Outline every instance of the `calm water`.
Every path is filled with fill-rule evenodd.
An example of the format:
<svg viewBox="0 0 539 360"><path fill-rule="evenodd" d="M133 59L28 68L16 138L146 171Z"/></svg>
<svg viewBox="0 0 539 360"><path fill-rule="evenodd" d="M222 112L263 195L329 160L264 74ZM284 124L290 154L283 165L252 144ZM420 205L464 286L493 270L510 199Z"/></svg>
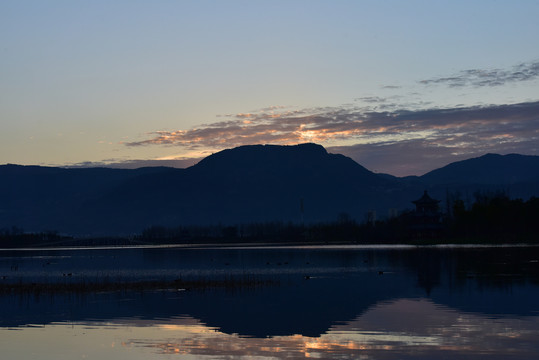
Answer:
<svg viewBox="0 0 539 360"><path fill-rule="evenodd" d="M497 359L539 359L539 247L466 247L462 248L368 247L297 248L233 248L232 249L140 248L127 249L0 251L0 279L1 283L90 283L96 281L118 281L191 279L195 280L256 278L272 281L263 285L229 288L193 289L164 289L148 291L125 291L93 293L58 293L25 291L0 295L0 347L2 358L47 359L219 359L242 358L256 359L303 358L336 359L477 359L487 357Z"/></svg>

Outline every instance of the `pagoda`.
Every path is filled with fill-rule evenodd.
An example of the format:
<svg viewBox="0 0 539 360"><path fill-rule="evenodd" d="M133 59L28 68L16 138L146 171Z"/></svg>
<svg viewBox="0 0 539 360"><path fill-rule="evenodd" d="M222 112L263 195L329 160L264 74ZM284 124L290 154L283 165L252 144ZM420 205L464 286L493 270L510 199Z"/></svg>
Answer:
<svg viewBox="0 0 539 360"><path fill-rule="evenodd" d="M416 206L415 212L412 215L412 220L411 229L415 237L424 238L431 238L436 237L440 234L442 226L441 225L441 214L439 207L440 200L438 200L431 198L425 189L423 196L417 200L411 202Z"/></svg>

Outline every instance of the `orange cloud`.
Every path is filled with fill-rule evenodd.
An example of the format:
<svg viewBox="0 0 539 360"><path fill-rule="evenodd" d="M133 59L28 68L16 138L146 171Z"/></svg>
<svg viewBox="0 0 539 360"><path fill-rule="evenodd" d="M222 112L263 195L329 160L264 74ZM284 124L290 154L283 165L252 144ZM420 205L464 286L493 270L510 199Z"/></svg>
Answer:
<svg viewBox="0 0 539 360"><path fill-rule="evenodd" d="M273 107L262 111L230 115L227 120L202 125L188 130L158 131L148 134L148 139L124 143L128 146L142 146L159 145L176 146L188 151L216 151L237 146L255 144L267 144L288 145L306 142L316 142L339 149L343 153L351 153L346 150L347 146L370 145L370 151L386 149L390 146L416 144L422 139L420 148L423 154L413 151L418 157L415 162L429 154L437 153L442 149L452 149L446 154L457 153L497 152L502 144L506 150L510 145L539 143L539 102L526 103L477 107L468 107L444 109L400 110L389 112L376 112L369 109L344 107L291 110ZM357 161L362 159L354 157Z"/></svg>

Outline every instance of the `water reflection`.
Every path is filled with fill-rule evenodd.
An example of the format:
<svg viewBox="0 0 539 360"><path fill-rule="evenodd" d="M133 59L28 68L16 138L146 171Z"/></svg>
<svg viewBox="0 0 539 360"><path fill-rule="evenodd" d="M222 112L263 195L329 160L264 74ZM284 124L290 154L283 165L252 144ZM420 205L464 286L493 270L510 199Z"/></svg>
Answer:
<svg viewBox="0 0 539 360"><path fill-rule="evenodd" d="M184 358L254 358L385 359L480 358L484 357L504 359L534 359L539 352L539 344L536 340L539 333L539 319L535 317L525 319L515 318L495 318L462 312L436 304L428 299L400 299L375 305L360 316L348 322L336 324L318 336L308 336L300 334L260 338L243 336L233 333L226 333L217 328L208 326L199 320L186 316L157 321L141 319L122 319L111 322L54 323L38 327L25 328L21 331L1 330L4 355L8 358L18 357L48 359L96 358L100 356L118 359L143 359L180 356ZM13 343L25 346L14 348Z"/></svg>
<svg viewBox="0 0 539 360"><path fill-rule="evenodd" d="M121 279L142 278L159 279L178 276L219 278L233 274L246 274L278 280L278 285L244 288L213 288L184 291L177 290L53 293L27 291L0 295L0 340L8 358L71 358L90 357L142 359L180 356L198 358L248 357L253 358L363 358L367 359L470 358L530 359L539 356L539 304L538 248L495 248L305 249L165 249L129 249L124 252L110 251L26 253L23 257L13 253L0 255L0 272L7 274L2 284L19 281L72 281L94 279L97 264L104 275L121 273ZM68 279L62 275L66 270L74 274Z"/></svg>

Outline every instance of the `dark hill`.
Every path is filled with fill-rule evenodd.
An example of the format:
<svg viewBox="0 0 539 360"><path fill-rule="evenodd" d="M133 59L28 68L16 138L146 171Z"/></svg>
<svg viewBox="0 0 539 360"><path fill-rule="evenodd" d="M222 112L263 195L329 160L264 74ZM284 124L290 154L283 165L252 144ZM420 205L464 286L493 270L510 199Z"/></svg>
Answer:
<svg viewBox="0 0 539 360"><path fill-rule="evenodd" d="M49 167L10 165L2 165L0 169L0 229L9 229L14 226L30 231L42 231L55 230L73 232L79 234L88 230L77 227L80 223L79 218L84 217L86 204L102 197L112 189L119 187L131 179L153 174L159 176L176 169L158 167L132 170L97 168L76 168L72 169Z"/></svg>
<svg viewBox="0 0 539 360"><path fill-rule="evenodd" d="M489 154L480 157L452 163L444 167L432 171L420 177L421 180L431 184L513 184L533 181L534 182L539 180L539 156L533 156L513 154L505 155Z"/></svg>
<svg viewBox="0 0 539 360"><path fill-rule="evenodd" d="M345 156L330 154L321 146L312 144L304 144L293 146L245 146L220 152L210 156L194 166L183 171L134 178L122 184L95 203L88 206L96 212L104 207L114 214L99 221L112 228L122 223L128 228L159 224L163 225L237 223L277 221L292 222L332 221L337 219L341 213L347 213L354 217L361 217L368 209L377 205L376 189L384 186L388 181L377 176ZM109 220L114 219L115 225Z"/></svg>
<svg viewBox="0 0 539 360"><path fill-rule="evenodd" d="M512 154L507 155L487 154L483 156L453 163L419 177L420 181L434 190L433 194L440 199L444 199L446 193L455 193L469 198L477 192L490 193L502 192L513 198L521 198L525 200L531 197L539 195L539 156L535 156Z"/></svg>
<svg viewBox="0 0 539 360"><path fill-rule="evenodd" d="M318 181L328 183L338 180L345 181L349 179L359 185L372 185L380 183L380 177L366 169L349 158L339 154L329 154L322 146L314 144L302 144L293 146L258 145L244 146L219 152L204 159L190 169L190 174L209 178L219 174L220 180L245 183L255 180L260 183L266 183L269 187L274 180L286 186L285 182L291 182L301 186L301 182L305 181L304 186L308 186L307 182Z"/></svg>

